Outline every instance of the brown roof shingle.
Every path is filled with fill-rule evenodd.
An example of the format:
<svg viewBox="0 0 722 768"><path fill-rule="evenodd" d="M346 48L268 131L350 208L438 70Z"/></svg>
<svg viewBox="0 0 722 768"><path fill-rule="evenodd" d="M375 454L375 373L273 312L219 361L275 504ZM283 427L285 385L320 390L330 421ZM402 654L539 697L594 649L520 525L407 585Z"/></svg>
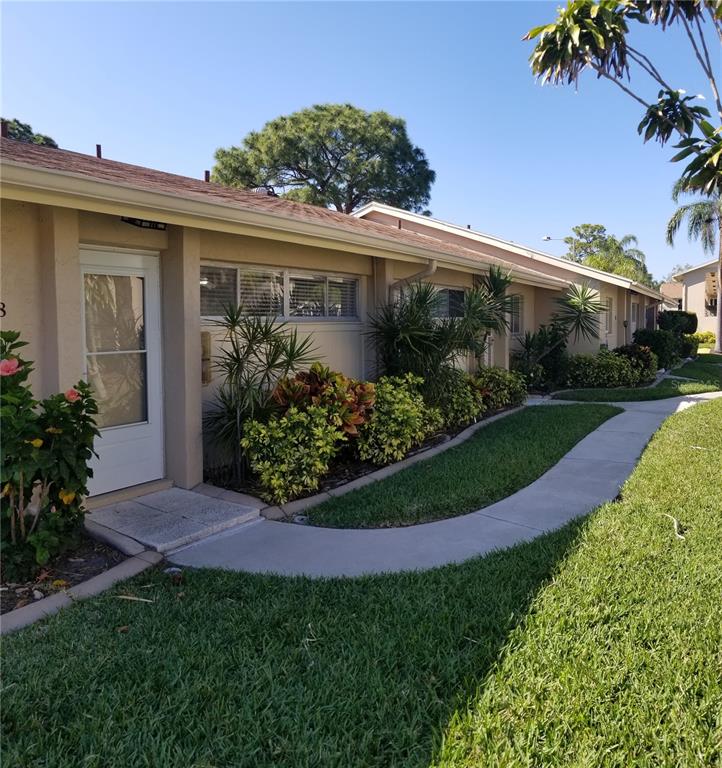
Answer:
<svg viewBox="0 0 722 768"><path fill-rule="evenodd" d="M187 199L194 199L226 205L240 210L259 211L302 222L322 224L339 230L340 235L343 231L380 237L387 241L402 243L427 249L440 255L447 254L486 264L495 264L531 278L539 278L546 282L554 279L535 270L519 266L490 255L482 255L477 251L441 241L433 237L368 221L321 207L300 203L254 191L236 188L125 163L70 151L25 143L3 137L0 141L0 158L1 162L35 167L117 184L125 187L145 190Z"/></svg>

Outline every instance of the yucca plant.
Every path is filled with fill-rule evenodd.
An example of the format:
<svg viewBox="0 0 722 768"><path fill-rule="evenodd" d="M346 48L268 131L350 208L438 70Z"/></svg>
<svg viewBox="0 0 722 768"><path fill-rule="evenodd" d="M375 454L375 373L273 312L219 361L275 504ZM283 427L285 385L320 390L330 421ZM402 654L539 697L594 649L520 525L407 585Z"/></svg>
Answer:
<svg viewBox="0 0 722 768"><path fill-rule="evenodd" d="M515 356L516 367L529 377L540 365L544 370L547 379L555 380L559 377L563 363L564 352L570 339L577 341L581 338L588 340L599 337L600 316L606 307L598 300L596 291L587 284L577 285L572 283L563 297L556 299L557 309L552 315L548 325L541 325L535 333L526 333Z"/></svg>
<svg viewBox="0 0 722 768"><path fill-rule="evenodd" d="M214 443L214 447L232 467L231 480L236 484L244 478L246 468L240 444L245 422L266 418L274 409L273 391L278 381L311 362L316 356L311 337L299 338L297 329L272 317L261 317L246 314L242 306L227 306L223 317L214 323L224 331L220 351L213 366L223 374L223 380L212 406L204 418L204 424L207 434Z"/></svg>
<svg viewBox="0 0 722 768"><path fill-rule="evenodd" d="M408 286L395 302L385 305L370 320L370 336L377 353L377 363L380 374L393 376L411 373L432 381L446 368L452 367L460 357L469 353L483 354L491 332L502 332L508 325L508 316L511 310L510 298L505 294L512 278L498 267L491 267L489 273L480 277L476 286L466 292L461 317L439 317L441 293L432 283L415 283Z"/></svg>

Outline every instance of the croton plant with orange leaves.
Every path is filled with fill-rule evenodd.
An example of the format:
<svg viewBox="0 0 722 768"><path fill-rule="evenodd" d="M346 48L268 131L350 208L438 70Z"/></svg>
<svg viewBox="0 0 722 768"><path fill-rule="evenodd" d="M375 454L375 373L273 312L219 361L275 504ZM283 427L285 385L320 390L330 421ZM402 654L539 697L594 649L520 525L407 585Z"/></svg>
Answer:
<svg viewBox="0 0 722 768"><path fill-rule="evenodd" d="M327 409L334 424L342 429L347 435L354 436L358 435L358 427L366 422L375 403L375 385L371 382L363 382L352 379L339 372L334 371L318 362L314 362L308 371L300 371L293 377L286 377L279 380L273 393L273 399L284 413L291 405L302 408L312 405L321 406Z"/></svg>

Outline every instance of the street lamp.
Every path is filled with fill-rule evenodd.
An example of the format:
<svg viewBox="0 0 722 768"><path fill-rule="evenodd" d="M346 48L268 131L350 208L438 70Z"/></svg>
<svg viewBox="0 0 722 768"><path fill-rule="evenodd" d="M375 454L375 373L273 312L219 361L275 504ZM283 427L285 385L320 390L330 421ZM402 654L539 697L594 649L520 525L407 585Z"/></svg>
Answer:
<svg viewBox="0 0 722 768"><path fill-rule="evenodd" d="M546 235L541 239L546 242L551 241L555 241L566 242L565 238L553 238L548 235ZM572 256L574 261L577 262L576 253L576 242L572 239L571 248Z"/></svg>

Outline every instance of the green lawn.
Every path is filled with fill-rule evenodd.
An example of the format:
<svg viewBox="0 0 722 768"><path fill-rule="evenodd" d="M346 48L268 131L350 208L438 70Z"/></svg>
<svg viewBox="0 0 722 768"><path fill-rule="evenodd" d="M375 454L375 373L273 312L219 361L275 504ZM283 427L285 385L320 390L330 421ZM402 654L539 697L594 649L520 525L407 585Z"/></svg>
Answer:
<svg viewBox="0 0 722 768"><path fill-rule="evenodd" d="M720 764L722 681L719 670L722 641L722 515L720 486L722 399L673 416L655 437L625 489L623 502L606 505L585 520L523 545L463 564L423 573L345 580L316 581L215 572L185 572L185 582L176 588L161 571L144 574L117 591L153 600L149 603L121 601L108 592L3 641L2 766L205 768L271 767L370 768L601 766L711 766ZM667 513L679 519L685 540L677 539Z"/></svg>
<svg viewBox="0 0 722 768"><path fill-rule="evenodd" d="M486 426L461 445L402 471L393 476L308 510L309 521L312 525L359 528L410 525L466 513L490 504L528 485L561 459L579 440L621 410L608 406L585 406L530 407Z"/></svg>
<svg viewBox="0 0 722 768"><path fill-rule="evenodd" d="M655 387L641 388L587 389L570 390L554 394L552 399L581 401L588 402L616 402L649 401L716 391L720 389L720 385L698 381L684 381L669 379L664 379ZM684 375L676 370L675 375Z"/></svg>

